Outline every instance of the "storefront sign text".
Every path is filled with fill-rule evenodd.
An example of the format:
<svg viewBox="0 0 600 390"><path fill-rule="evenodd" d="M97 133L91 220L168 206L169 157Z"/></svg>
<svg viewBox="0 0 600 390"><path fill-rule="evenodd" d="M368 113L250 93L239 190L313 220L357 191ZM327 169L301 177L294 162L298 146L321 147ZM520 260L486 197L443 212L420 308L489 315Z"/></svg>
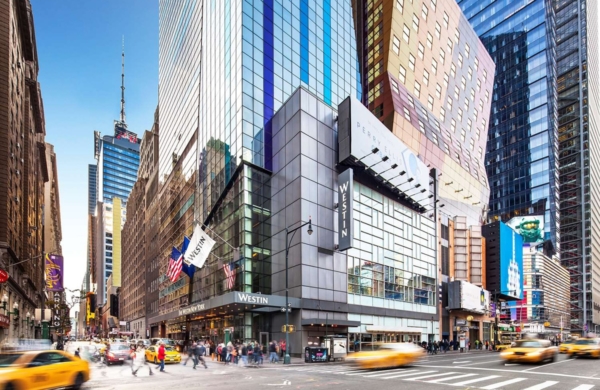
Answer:
<svg viewBox="0 0 600 390"><path fill-rule="evenodd" d="M187 315L190 314L204 310L205 310L205 304L203 303L201 304L197 304L187 307L188 308L179 309L179 316Z"/></svg>
<svg viewBox="0 0 600 390"><path fill-rule="evenodd" d="M353 247L353 170L350 168L340 174L338 178L338 184L339 188L338 197L338 236L339 250L342 251Z"/></svg>
<svg viewBox="0 0 600 390"><path fill-rule="evenodd" d="M237 297L240 302L256 304L263 304L268 305L269 301L268 297L257 295L253 295L242 293L237 293Z"/></svg>

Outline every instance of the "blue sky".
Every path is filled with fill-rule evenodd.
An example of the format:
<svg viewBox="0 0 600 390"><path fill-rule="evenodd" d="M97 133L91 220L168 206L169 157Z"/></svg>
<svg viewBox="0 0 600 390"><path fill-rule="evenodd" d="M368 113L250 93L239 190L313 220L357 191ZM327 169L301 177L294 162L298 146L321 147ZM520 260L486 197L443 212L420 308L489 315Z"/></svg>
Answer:
<svg viewBox="0 0 600 390"><path fill-rule="evenodd" d="M158 0L32 0L40 70L39 79L41 84L46 124L47 142L54 144L57 155L63 238L62 244L65 261L65 288L80 288L87 259L87 165L94 162L93 131L97 130L104 134L112 134L113 120L118 119L120 110L121 36L125 36L126 69L125 74L127 123L130 130L142 135L143 131L151 128L158 97Z"/></svg>

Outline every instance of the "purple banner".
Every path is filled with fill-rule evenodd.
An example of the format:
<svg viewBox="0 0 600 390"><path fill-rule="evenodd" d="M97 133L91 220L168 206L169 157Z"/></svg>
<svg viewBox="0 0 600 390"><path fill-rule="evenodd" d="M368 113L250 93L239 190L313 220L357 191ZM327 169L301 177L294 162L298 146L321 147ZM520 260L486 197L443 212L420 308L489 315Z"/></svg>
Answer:
<svg viewBox="0 0 600 390"><path fill-rule="evenodd" d="M495 302L491 302L493 303L490 303L490 317L494 318L495 316L496 318L497 311L496 307L496 303Z"/></svg>
<svg viewBox="0 0 600 390"><path fill-rule="evenodd" d="M46 254L45 261L45 268L46 290L49 291L63 291L63 257L59 255Z"/></svg>

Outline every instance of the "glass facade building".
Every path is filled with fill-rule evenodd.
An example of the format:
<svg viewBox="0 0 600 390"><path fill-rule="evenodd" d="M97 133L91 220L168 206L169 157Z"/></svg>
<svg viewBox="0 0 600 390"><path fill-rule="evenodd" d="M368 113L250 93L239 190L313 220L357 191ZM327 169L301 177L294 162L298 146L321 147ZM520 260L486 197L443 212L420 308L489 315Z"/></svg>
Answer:
<svg viewBox="0 0 600 390"><path fill-rule="evenodd" d="M544 237L552 242L558 251L560 243L558 157L556 73L555 20L550 1L545 0L523 1L502 0L494 1L458 0L459 5L492 57L496 65L485 161L490 187L488 221L500 220L507 221L514 216L534 214L544 215L545 228Z"/></svg>
<svg viewBox="0 0 600 390"><path fill-rule="evenodd" d="M96 199L97 193L97 164L89 164L88 167L88 212L90 215L94 215L96 206L97 198Z"/></svg>

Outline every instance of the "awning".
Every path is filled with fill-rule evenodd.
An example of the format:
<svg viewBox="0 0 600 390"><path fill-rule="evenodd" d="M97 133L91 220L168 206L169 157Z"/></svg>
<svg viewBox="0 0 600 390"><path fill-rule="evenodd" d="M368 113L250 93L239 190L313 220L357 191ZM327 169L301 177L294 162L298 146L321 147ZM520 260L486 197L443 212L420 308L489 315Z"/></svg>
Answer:
<svg viewBox="0 0 600 390"><path fill-rule="evenodd" d="M310 318L306 319L301 319L301 326L316 326L339 327L357 327L361 325L361 321L358 321L331 319L328 320L316 318Z"/></svg>
<svg viewBox="0 0 600 390"><path fill-rule="evenodd" d="M411 327L406 327L384 326L367 326L366 329L367 332L378 333L395 333L416 334L420 334L423 332L423 328Z"/></svg>

